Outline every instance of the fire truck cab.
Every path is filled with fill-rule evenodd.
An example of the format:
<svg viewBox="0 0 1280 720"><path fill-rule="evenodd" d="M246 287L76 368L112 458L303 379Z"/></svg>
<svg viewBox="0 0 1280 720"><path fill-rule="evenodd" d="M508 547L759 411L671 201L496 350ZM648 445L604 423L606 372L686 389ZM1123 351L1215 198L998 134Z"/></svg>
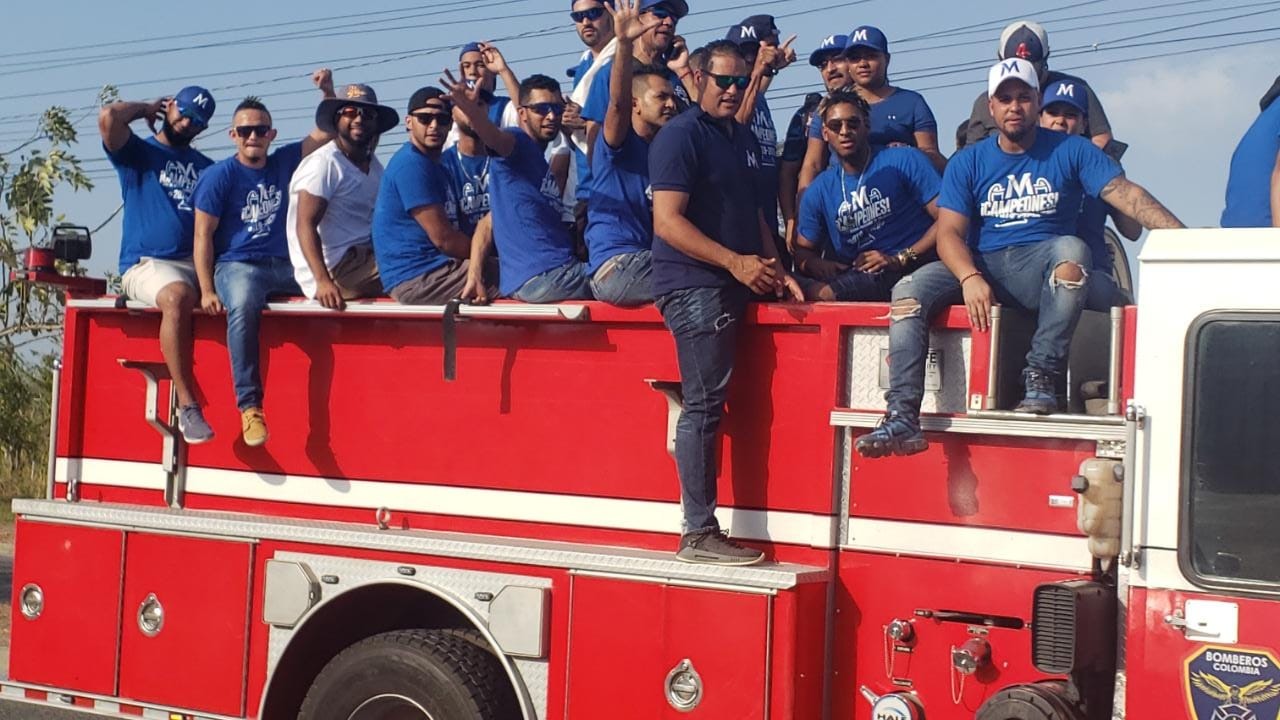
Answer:
<svg viewBox="0 0 1280 720"><path fill-rule="evenodd" d="M1057 720L1274 717L1280 713L1280 481L1280 372L1280 295L1267 290L1280 268L1275 231L1153 231L1141 255L1139 304L1081 320L1065 391L1071 412L1041 418L1010 413L1033 319L997 307L989 332L974 332L960 307L934 321L922 419L931 447L920 455L867 460L853 453L854 440L879 422L887 380L888 314L885 304L766 304L750 309L722 430L718 516L732 535L767 549L768 562L745 569L688 565L674 560L681 511L671 448L681 397L673 345L657 311L583 303L410 308L373 300L336 313L302 301L273 304L262 320L263 372L272 439L260 449L239 442L222 317L197 317L194 373L217 438L188 448L178 435L153 312L98 295L68 297L63 361L56 380L48 497L18 501L10 677L0 682L0 697L118 717L497 720L632 718L874 720Z"/></svg>

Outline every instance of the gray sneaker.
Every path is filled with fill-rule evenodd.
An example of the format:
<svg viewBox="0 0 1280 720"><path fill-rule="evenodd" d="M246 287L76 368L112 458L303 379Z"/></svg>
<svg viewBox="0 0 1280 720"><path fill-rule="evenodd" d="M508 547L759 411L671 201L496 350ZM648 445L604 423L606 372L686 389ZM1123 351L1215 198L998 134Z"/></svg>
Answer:
<svg viewBox="0 0 1280 720"><path fill-rule="evenodd" d="M213 438L214 432L205 419L199 406L195 403L180 408L178 416L178 426L187 444L201 444Z"/></svg>
<svg viewBox="0 0 1280 720"><path fill-rule="evenodd" d="M764 556L764 552L743 546L731 539L721 531L715 529L694 533L689 533L682 536L679 550L676 555L677 559L684 562L723 565L750 565L760 562Z"/></svg>

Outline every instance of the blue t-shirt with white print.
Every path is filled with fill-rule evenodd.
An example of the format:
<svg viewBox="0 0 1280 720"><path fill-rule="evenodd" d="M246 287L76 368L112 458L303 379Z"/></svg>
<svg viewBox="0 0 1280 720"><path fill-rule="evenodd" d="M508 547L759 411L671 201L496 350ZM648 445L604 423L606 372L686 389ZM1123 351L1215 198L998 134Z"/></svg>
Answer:
<svg viewBox="0 0 1280 720"><path fill-rule="evenodd" d="M289 259L286 230L289 199L289 183L302 158L302 142L285 144L270 154L263 168L250 168L233 156L216 163L201 174L194 192L195 209L218 218L218 224L213 235L215 259L221 262L257 260L271 258Z"/></svg>
<svg viewBox="0 0 1280 720"><path fill-rule="evenodd" d="M924 155L914 148L892 147L874 151L863 174L848 174L838 161L817 177L803 196L799 218L799 234L818 247L831 246L841 262L852 263L858 254L870 250L893 254L917 242L934 222L924 207L938 195L941 179L936 170Z"/></svg>
<svg viewBox="0 0 1280 720"><path fill-rule="evenodd" d="M519 128L504 129L513 136L516 144L508 157L492 156L490 168L491 179L490 192L494 240L498 250L501 294L509 297L533 277L574 261L574 241L561 220L562 205L559 188L550 170L542 147Z"/></svg>
<svg viewBox="0 0 1280 720"><path fill-rule="evenodd" d="M998 133L964 149L953 157L947 166L938 202L939 206L978 220L977 250L984 253L1012 246L1030 244L1060 236L1076 234L1083 196L1097 197L1109 182L1122 174L1121 167L1086 138L1038 128L1033 146L1024 153L1008 153L998 146Z"/></svg>
<svg viewBox="0 0 1280 720"><path fill-rule="evenodd" d="M125 144L115 152L107 151L107 156L116 170L121 186L124 211L119 268L122 274L144 257L163 259L183 259L191 257L193 252L194 222L193 195L199 175L214 162L206 156L193 148L176 149L159 142L154 136L144 139L132 134Z"/></svg>
<svg viewBox="0 0 1280 720"><path fill-rule="evenodd" d="M487 153L479 156L465 155L456 144L443 152L441 159L441 165L449 176L454 198L458 204L458 228L467 235L473 234L478 223L490 210L489 181L489 169L491 158Z"/></svg>
<svg viewBox="0 0 1280 720"><path fill-rule="evenodd" d="M385 166L374 209L372 224L372 243L383 287L389 292L401 284L431 272L447 263L448 259L433 242L426 231L411 213L414 209L436 205L442 206L450 222L456 224L457 209L451 190L448 175L442 167L410 142L405 142Z"/></svg>

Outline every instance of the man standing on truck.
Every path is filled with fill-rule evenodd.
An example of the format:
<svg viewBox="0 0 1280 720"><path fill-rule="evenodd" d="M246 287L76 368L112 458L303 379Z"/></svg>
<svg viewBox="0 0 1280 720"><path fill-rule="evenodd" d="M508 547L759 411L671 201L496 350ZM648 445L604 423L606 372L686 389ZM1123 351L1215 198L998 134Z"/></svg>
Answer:
<svg viewBox="0 0 1280 720"><path fill-rule="evenodd" d="M373 211L384 167L374 153L379 136L399 123L399 115L393 108L378 104L374 90L365 84L348 84L339 97L322 100L316 112L316 126L322 131L337 136L301 162L291 181L286 231L295 278L305 294L329 309L341 310L347 300L382 295L382 288L372 246L371 229Z"/></svg>
<svg viewBox="0 0 1280 720"><path fill-rule="evenodd" d="M999 132L953 157L945 172L939 203L937 250L942 262L928 264L899 282L893 290L890 317L890 388L886 394L889 412L876 430L858 438L854 447L865 457L914 454L928 448L918 420L922 397L930 318L962 298L974 328L987 331L991 305L995 300L1039 315L1023 375L1025 394L1014 411L1047 415L1058 410L1057 383L1066 366L1071 337L1086 302L1091 261L1089 247L1075 234L1083 195L1095 195L1148 228L1181 228L1181 222L1141 187L1126 179L1120 167L1093 144L1079 136L1038 129L1040 98L1037 69L1027 61L1017 58L996 63L988 73L989 106ZM978 221L972 249L968 244L971 218Z"/></svg>
<svg viewBox="0 0 1280 720"><path fill-rule="evenodd" d="M765 196L759 180L759 143L748 127L735 120L750 80L748 65L736 43L718 40L707 46L706 70L698 76L699 105L671 120L657 135L650 149L649 162L654 208L653 289L666 324L674 337L682 384L683 406L676 429L675 458L680 482L684 527L677 558L686 562L743 565L759 562L764 554L735 542L722 531L714 514L717 494L717 435L735 357L737 335L750 294L804 299L799 287L779 261L772 228L767 226L761 207Z"/></svg>
<svg viewBox="0 0 1280 720"><path fill-rule="evenodd" d="M201 175L194 193L195 217L194 255L203 311L212 314L227 312L227 343L244 441L250 447L262 445L269 438L263 410L263 389L259 367L259 319L270 294L299 294L289 259L285 226L290 178L302 160L333 138L318 127L300 141L287 144L268 154L268 150L276 135L270 112L258 98L248 97L235 110L229 134L237 149L235 155L213 165ZM331 71L323 69L314 72L313 81L326 99L334 97Z"/></svg>
<svg viewBox="0 0 1280 720"><path fill-rule="evenodd" d="M178 425L187 443L196 444L210 440L214 434L193 394L191 313L198 301L198 282L192 261L194 224L192 197L199 174L212 164L212 160L190 146L193 139L206 129L215 111L215 100L207 89L189 85L175 95L150 102L117 102L103 107L98 117L103 147L121 182L124 210L119 266L123 296L159 309L161 313L159 340L179 404ZM142 140L128 126L139 119L145 120L154 135Z"/></svg>
<svg viewBox="0 0 1280 720"><path fill-rule="evenodd" d="M1274 102L1280 94L1280 77L1260 103L1262 111L1244 135L1232 156L1226 194L1226 207L1221 218L1222 227L1280 227L1280 103Z"/></svg>

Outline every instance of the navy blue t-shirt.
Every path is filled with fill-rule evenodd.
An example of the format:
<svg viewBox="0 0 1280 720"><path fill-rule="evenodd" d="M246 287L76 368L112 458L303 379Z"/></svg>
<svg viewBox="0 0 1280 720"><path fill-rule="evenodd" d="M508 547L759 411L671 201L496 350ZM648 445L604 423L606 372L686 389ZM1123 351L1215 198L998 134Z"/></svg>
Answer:
<svg viewBox="0 0 1280 720"><path fill-rule="evenodd" d="M602 132L598 134L592 156L592 174L594 181L589 202L589 216L585 236L588 253L588 272L593 274L605 262L616 255L650 249L653 240L652 198L649 188L649 161L650 143L629 129L626 139L617 150L609 146Z"/></svg>
<svg viewBox="0 0 1280 720"><path fill-rule="evenodd" d="M448 175L443 168L410 142L406 142L393 156L385 167L374 209L372 224L372 238L375 255L383 286L389 292L401 284L430 272L446 264L449 260L432 241L424 228L410 213L414 209L434 205L442 205L450 222L456 225L457 207L452 194Z"/></svg>
<svg viewBox="0 0 1280 720"><path fill-rule="evenodd" d="M689 198L685 215L703 234L740 255L757 255L763 252L759 221L760 191L759 182L759 144L749 128L734 121L728 131L698 106L671 120L656 136L650 148L649 164L652 191L675 191L687 193ZM680 289L703 287L731 287L737 282L729 272L686 255L654 235L652 279L654 293L659 296Z"/></svg>
<svg viewBox="0 0 1280 720"><path fill-rule="evenodd" d="M1029 244L1075 233L1084 195L1098 197L1106 185L1122 173L1120 166L1087 139L1041 128L1032 147L1023 154L1006 153L998 144L998 134L961 150L947 165L938 206L981 220L977 238L977 250L985 253L1011 246Z"/></svg>
<svg viewBox="0 0 1280 720"><path fill-rule="evenodd" d="M766 222L771 229L776 228L778 211L777 200L779 182L777 160L777 133L766 97L762 94L758 94L750 126L752 132L759 144L761 165L760 170L762 205Z"/></svg>
<svg viewBox="0 0 1280 720"><path fill-rule="evenodd" d="M897 87L894 93L879 102L870 105L871 132L869 136L869 143L874 146L886 146L895 142L916 147L915 132L937 132L936 120L926 101L919 93ZM809 125L809 139L822 139L822 117L815 112Z"/></svg>
<svg viewBox="0 0 1280 720"><path fill-rule="evenodd" d="M923 154L914 148L892 147L874 151L866 169L861 175L847 174L839 161L818 176L803 196L799 217L799 234L818 247L831 245L841 262L852 263L860 252L872 250L893 254L917 242L934 222L924 207L939 193L941 177Z"/></svg>
<svg viewBox="0 0 1280 720"><path fill-rule="evenodd" d="M464 155L456 144L442 153L441 163L450 178L453 194L458 204L458 228L468 235L473 234L478 222L490 211L489 182L490 155L486 154L478 156Z"/></svg>
<svg viewBox="0 0 1280 720"><path fill-rule="evenodd" d="M183 259L193 254L194 214L192 198L199 175L214 162L206 156L193 148L174 149L151 137L144 139L132 134L127 142L115 152L105 150L120 180L124 210L119 269L122 274L144 257L163 259Z"/></svg>
<svg viewBox="0 0 1280 720"><path fill-rule="evenodd" d="M513 128L503 130L514 136L516 143L509 157L493 156L490 168L491 178L490 193L494 239L498 249L501 295L510 296L534 276L570 263L574 260L574 242L561 220L562 205L559 188L550 172L542 147L521 130Z"/></svg>
<svg viewBox="0 0 1280 720"><path fill-rule="evenodd" d="M269 155L264 168L250 168L233 156L216 163L202 173L196 185L193 202L197 210L219 218L213 239L216 261L247 261L271 258L288 259L286 224L289 202L289 183L302 158L302 142L285 144Z"/></svg>
<svg viewBox="0 0 1280 720"><path fill-rule="evenodd" d="M1255 120L1243 137L1232 155L1226 193L1226 206L1221 218L1221 227L1271 227L1273 222L1270 203L1271 178L1280 148L1280 102L1272 102Z"/></svg>
<svg viewBox="0 0 1280 720"><path fill-rule="evenodd" d="M806 153L809 130L814 118L817 114L817 108L821 97L813 93L806 101L804 105L797 109L789 123L784 142L781 158L783 162L802 162ZM817 139L821 139L820 132Z"/></svg>

